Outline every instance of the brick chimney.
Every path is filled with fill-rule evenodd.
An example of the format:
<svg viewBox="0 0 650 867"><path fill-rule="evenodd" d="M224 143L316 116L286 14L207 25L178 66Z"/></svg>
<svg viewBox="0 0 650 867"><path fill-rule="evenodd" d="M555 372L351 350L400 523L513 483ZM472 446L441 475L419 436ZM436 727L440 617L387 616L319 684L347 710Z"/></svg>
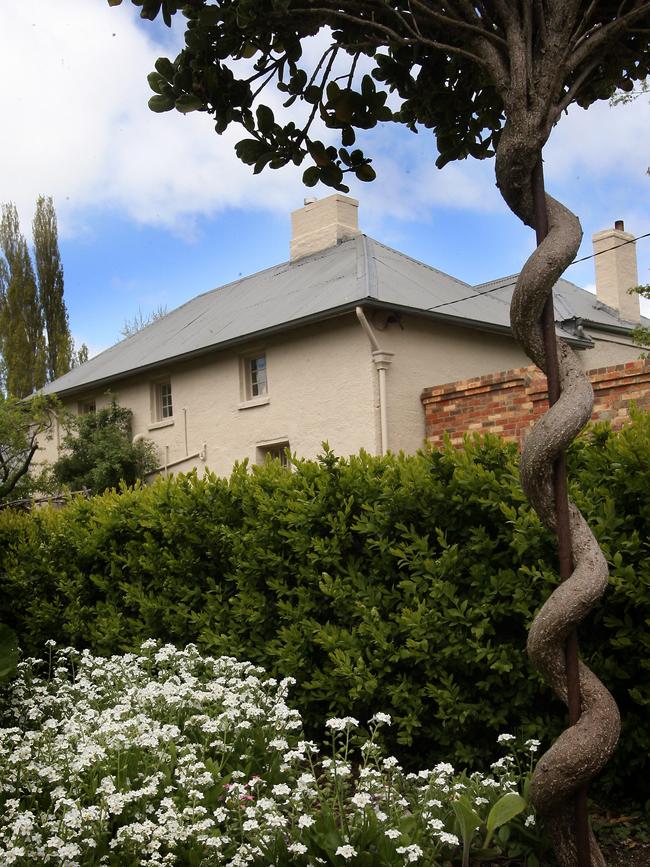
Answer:
<svg viewBox="0 0 650 867"><path fill-rule="evenodd" d="M636 246L633 235L625 231L623 220L617 220L614 228L595 233L592 237L593 243L597 298L604 304L617 310L622 319L636 323L640 321L639 295L627 293L629 289L638 285Z"/></svg>
<svg viewBox="0 0 650 867"><path fill-rule="evenodd" d="M320 200L314 199L305 199L304 207L292 212L292 235L290 247L290 260L294 261L334 246L360 234L358 226L358 201L350 197L338 193Z"/></svg>

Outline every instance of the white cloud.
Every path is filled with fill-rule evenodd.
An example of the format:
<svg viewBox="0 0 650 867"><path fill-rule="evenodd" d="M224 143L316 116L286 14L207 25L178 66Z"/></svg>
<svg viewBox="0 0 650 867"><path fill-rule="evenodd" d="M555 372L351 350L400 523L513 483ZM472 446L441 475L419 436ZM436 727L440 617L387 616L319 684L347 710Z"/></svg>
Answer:
<svg viewBox="0 0 650 867"><path fill-rule="evenodd" d="M137 22L137 11L129 1L112 10L103 0L3 0L3 24L0 34L0 69L4 81L13 83L2 91L5 134L0 141L0 187L3 201L16 201L24 223L29 222L38 193L54 195L62 234L79 235L87 231L84 215L106 209L143 224L158 225L192 236L196 218L232 208L264 208L284 214L298 205L306 192L301 182L302 169L291 166L256 176L233 155L233 143L246 134L235 128L218 138L207 115L152 114L146 107L150 92L145 78L158 55L170 51L154 41L161 29ZM352 194L364 196L364 214L370 226L389 216L409 220L429 219L436 207L486 213L504 210L494 183L492 162L478 163L472 160L448 166L441 173L434 168L435 152L433 135L424 129L417 137L389 125L370 131L366 137L380 178L376 184L352 183ZM648 221L641 201L632 217L627 197L627 213L604 213L614 206L610 195L596 203L591 199L605 173L622 179L621 184L643 184L647 155L640 143L647 139L647 104L640 102L617 110L598 104L588 112L573 108L554 132L546 154L548 186L567 193L569 203L586 216L588 228L601 228L620 216L640 226ZM308 49L317 56L322 36ZM318 188L317 196L330 191Z"/></svg>
<svg viewBox="0 0 650 867"><path fill-rule="evenodd" d="M169 52L150 38L157 30L137 24L137 12L129 2L113 10L100 0L4 0L0 50L0 68L4 80L15 82L4 90L3 113L11 132L0 140L0 185L3 201L15 200L24 222L30 220L38 193L54 195L62 234L83 234L86 209L110 209L141 223L165 226L191 235L195 218L231 207L266 208L284 213L297 205L303 194L302 169L289 166L279 172L265 171L258 177L236 159L232 145L246 134L236 128L217 138L210 119L206 115L152 114L146 106L151 93L145 80L158 54ZM353 191L363 192L370 212L411 217L438 205L484 210L495 198L470 164L455 165L440 173L432 167L435 156L432 136L426 132L414 142L392 130L373 131L372 148L382 181L376 187L356 184Z"/></svg>

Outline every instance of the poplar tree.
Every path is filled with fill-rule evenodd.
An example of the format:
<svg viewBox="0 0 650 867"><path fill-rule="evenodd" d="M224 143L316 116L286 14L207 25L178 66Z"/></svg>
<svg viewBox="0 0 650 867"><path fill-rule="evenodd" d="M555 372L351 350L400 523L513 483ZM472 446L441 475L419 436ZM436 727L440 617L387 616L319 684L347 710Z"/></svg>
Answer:
<svg viewBox="0 0 650 867"><path fill-rule="evenodd" d="M0 220L0 245L5 261L0 279L3 284L1 296L0 326L2 350L6 374L5 388L9 394L18 397L25 397L44 385L46 380L45 343L43 331L43 320L34 271L26 242L20 231L17 209L13 203L2 205L2 214Z"/></svg>
<svg viewBox="0 0 650 867"><path fill-rule="evenodd" d="M46 341L46 357L47 377L49 381L56 379L69 371L72 365L73 345L64 297L64 282L58 242L57 220L52 197L38 196L33 226L34 259L38 281L39 299L42 312Z"/></svg>

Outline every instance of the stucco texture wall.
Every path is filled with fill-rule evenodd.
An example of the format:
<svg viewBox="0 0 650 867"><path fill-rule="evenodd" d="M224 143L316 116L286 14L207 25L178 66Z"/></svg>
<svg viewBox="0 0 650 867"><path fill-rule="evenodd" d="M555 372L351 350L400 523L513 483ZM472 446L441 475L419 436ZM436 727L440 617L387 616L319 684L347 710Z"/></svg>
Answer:
<svg viewBox="0 0 650 867"><path fill-rule="evenodd" d="M258 448L287 440L298 457L316 457L325 439L336 453L346 455L364 448L374 454L378 444L378 435L374 374L367 340L354 314L339 318L201 357L197 359L110 384L110 393L133 412L133 435L141 434L155 442L162 465L175 472L206 467L220 475L229 475L235 462L247 458L254 463L259 457ZM268 376L268 402L247 402L242 391L242 359L258 353L266 353ZM151 384L164 379L171 381L174 412L172 423L152 421ZM95 398L98 409L110 400L103 390L85 392L63 403L74 413L81 401ZM56 459L56 437L46 447L40 459Z"/></svg>
<svg viewBox="0 0 650 867"><path fill-rule="evenodd" d="M510 337L445 324L412 316L403 315L399 322L390 321L383 330L376 330L380 347L395 354L387 374L389 447L391 451L412 453L423 445L425 438L425 422L420 397L425 386L527 364L527 358ZM371 317L376 326L382 324L382 318Z"/></svg>

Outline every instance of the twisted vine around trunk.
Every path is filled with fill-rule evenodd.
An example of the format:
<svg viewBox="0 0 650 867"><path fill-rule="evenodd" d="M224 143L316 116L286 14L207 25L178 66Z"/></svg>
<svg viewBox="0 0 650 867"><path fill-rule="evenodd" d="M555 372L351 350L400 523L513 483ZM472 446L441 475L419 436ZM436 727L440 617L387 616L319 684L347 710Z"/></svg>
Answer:
<svg viewBox="0 0 650 867"><path fill-rule="evenodd" d="M620 729L619 713L612 695L583 662L578 663L582 713L576 723L567 728L539 760L532 780L532 800L553 842L556 857L561 867L577 867L575 796L607 763L616 745ZM556 588L537 615L529 631L527 651L534 666L566 705L568 701L565 647L567 638L587 615L605 591L608 580L607 562L590 528L574 503L568 502L573 570L570 576ZM575 353L565 341L558 340L558 357L561 397L537 423L522 446L521 475L524 491L543 524L551 530L557 530L553 480L554 461L589 421L593 406L593 389ZM547 368L541 319L544 305L559 277L574 258L583 236L578 218L553 197L546 195L549 232L522 269L513 296L510 315L513 334L534 363L546 374ZM528 225L534 225L532 194L532 169L538 153L505 130L497 152L497 183L510 208ZM605 861L593 834L589 832L591 867L605 867Z"/></svg>

